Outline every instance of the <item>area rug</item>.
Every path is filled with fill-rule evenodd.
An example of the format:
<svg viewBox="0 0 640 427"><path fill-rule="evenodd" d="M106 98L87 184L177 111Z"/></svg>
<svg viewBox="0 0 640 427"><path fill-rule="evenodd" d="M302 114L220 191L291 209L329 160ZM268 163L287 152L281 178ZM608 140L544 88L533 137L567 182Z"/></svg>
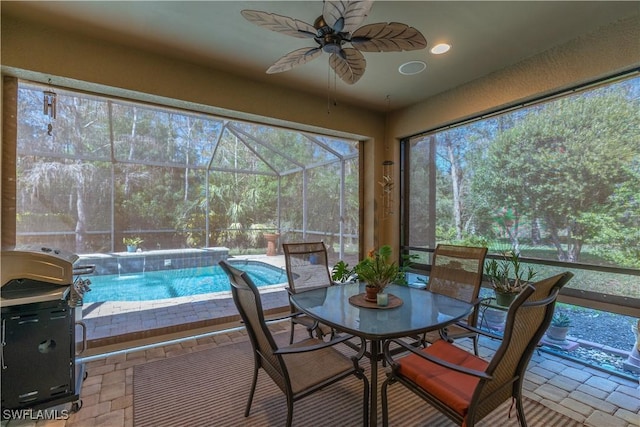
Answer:
<svg viewBox="0 0 640 427"><path fill-rule="evenodd" d="M134 367L133 384L134 427L192 426L284 426L286 421L286 399L264 371L260 372L250 416L245 419L244 412L250 388L253 369L253 359L249 342L227 345L151 362ZM362 381L352 377L330 386L295 403L293 415L293 426L331 427L336 426L360 426L362 422ZM398 383L389 387L390 426L452 426L452 422ZM528 424L533 427L540 426L552 426L573 427L581 424L525 397L524 403ZM518 426L514 408L509 419L508 401L478 424L482 426ZM363 364L369 373L368 360L363 359ZM379 369L380 384L385 374Z"/></svg>

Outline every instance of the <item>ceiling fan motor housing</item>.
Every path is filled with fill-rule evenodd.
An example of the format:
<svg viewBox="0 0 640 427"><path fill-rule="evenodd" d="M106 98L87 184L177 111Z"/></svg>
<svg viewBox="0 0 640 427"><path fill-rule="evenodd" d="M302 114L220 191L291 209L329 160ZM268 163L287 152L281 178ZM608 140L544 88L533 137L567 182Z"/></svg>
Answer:
<svg viewBox="0 0 640 427"><path fill-rule="evenodd" d="M321 14L314 22L314 26L317 30L317 37L314 38L318 44L322 47L323 51L333 54L341 54L342 46L348 37L348 33L341 33L329 26ZM339 21L340 25L338 26L342 27L341 19Z"/></svg>

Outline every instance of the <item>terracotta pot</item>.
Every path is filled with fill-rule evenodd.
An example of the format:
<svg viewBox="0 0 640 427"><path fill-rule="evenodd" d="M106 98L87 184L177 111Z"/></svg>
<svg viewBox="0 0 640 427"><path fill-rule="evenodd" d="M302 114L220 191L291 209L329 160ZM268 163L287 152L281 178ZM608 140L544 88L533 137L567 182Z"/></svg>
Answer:
<svg viewBox="0 0 640 427"><path fill-rule="evenodd" d="M276 256L277 254L277 250L276 241L277 239L280 235L276 233L263 233L263 235L267 242L267 248L266 255L269 256Z"/></svg>
<svg viewBox="0 0 640 427"><path fill-rule="evenodd" d="M366 295L365 296L365 300L378 303L377 302L378 287L367 286L365 288Z"/></svg>

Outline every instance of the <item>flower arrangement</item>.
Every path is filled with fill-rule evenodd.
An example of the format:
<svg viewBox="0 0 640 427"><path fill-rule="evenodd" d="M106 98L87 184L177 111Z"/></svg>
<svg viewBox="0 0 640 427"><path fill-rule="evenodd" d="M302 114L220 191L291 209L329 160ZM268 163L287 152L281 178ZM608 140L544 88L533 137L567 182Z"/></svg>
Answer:
<svg viewBox="0 0 640 427"><path fill-rule="evenodd" d="M486 264L485 269L487 275L490 279L493 287L496 292L511 294L518 294L537 274L530 266L524 271L518 254L508 250L504 255L504 260L499 263L495 260L491 260ZM510 274L513 268L513 276Z"/></svg>
<svg viewBox="0 0 640 427"><path fill-rule="evenodd" d="M379 293L389 284L398 278L401 272L399 266L394 262L390 262L392 250L390 245L385 245L376 250L372 250L368 253L368 257L361 261L355 266L354 270L360 280L366 282L367 286L376 288Z"/></svg>

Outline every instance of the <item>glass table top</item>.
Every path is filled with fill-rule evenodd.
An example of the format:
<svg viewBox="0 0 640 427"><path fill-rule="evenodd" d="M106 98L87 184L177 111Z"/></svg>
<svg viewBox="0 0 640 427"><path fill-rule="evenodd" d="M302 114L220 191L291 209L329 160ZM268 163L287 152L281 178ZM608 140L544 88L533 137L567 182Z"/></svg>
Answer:
<svg viewBox="0 0 640 427"><path fill-rule="evenodd" d="M471 304L442 295L432 293L427 291L399 285L388 285L386 292L400 298L403 302L400 306L392 308L365 308L354 305L349 302L350 297L364 292L365 283L355 283L353 284L337 285L298 293L291 296L292 303L303 312L337 329L371 340L377 340L400 337L431 330L436 330L468 316L474 308Z"/></svg>

